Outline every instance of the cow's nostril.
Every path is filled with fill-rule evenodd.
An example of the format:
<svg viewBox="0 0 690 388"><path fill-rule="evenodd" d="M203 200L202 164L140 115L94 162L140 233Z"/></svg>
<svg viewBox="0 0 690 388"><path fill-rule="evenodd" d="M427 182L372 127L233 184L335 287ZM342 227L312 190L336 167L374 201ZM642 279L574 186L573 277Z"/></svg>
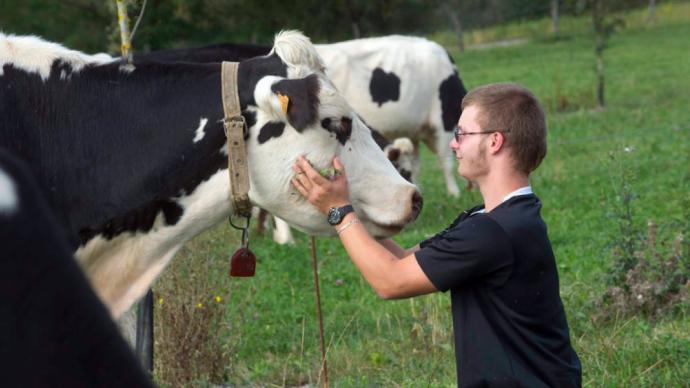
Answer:
<svg viewBox="0 0 690 388"><path fill-rule="evenodd" d="M413 194L411 204L412 208L411 213L411 218L412 220L416 220L420 213L422 209L423 205L423 199L419 191L415 190Z"/></svg>

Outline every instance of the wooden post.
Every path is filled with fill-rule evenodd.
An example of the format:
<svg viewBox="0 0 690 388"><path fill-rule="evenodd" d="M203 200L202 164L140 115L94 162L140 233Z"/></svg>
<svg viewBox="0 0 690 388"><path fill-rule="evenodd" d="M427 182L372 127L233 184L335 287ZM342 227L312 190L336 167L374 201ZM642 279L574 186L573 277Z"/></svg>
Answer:
<svg viewBox="0 0 690 388"><path fill-rule="evenodd" d="M153 293L150 288L144 298L138 303L136 329L135 351L145 369L149 373L149 377L153 378L153 368L154 346L153 341L154 337L153 318L154 320L153 309Z"/></svg>
<svg viewBox="0 0 690 388"><path fill-rule="evenodd" d="M131 65L132 60L131 43L131 38L129 30L129 19L127 13L127 0L116 0L117 9L118 23L120 31L121 41L121 51L123 59L127 65Z"/></svg>
<svg viewBox="0 0 690 388"><path fill-rule="evenodd" d="M596 60L597 82L596 94L597 98L597 108L604 109L604 67L603 52L605 48L606 40L606 33L604 25L604 20L603 0L593 0L592 9L592 17L595 33L595 50Z"/></svg>

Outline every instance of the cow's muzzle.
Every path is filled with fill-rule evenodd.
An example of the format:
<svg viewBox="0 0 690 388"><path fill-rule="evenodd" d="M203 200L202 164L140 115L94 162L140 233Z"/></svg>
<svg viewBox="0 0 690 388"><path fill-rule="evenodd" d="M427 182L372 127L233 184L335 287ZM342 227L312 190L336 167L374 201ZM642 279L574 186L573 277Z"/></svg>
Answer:
<svg viewBox="0 0 690 388"><path fill-rule="evenodd" d="M411 207L410 222L416 220L419 215L421 212L423 205L423 199L421 195L417 189L413 193L411 201Z"/></svg>

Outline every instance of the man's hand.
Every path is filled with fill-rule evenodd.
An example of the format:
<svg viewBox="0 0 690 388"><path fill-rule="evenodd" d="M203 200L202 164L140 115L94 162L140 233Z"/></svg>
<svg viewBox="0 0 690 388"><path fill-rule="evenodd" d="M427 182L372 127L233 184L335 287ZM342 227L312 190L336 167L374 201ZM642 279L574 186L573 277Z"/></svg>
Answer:
<svg viewBox="0 0 690 388"><path fill-rule="evenodd" d="M296 174L291 182L300 193L313 205L321 212L326 214L330 208L343 206L350 203L346 177L343 165L336 156L333 160L333 166L336 172L331 178L324 177L312 167L310 163L302 156L300 156L293 167Z"/></svg>

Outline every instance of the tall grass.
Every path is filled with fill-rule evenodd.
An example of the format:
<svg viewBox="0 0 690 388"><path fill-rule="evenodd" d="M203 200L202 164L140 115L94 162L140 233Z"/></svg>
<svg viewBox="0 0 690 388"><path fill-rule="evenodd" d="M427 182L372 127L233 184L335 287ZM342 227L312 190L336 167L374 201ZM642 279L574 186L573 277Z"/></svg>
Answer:
<svg viewBox="0 0 690 388"><path fill-rule="evenodd" d="M585 16L562 22L564 40L537 39L518 46L454 53L460 74L468 88L497 81L514 81L529 87L546 104L549 129L548 156L532 178L533 188L543 201L543 211L558 263L562 296L570 324L573 343L582 360L585 386L687 386L690 379L690 308L683 305L653 320L638 314L595 320L597 301L606 289L615 238L620 237L619 220L608 215L611 197L618 187L612 180L609 152L626 152L625 166L630 172L629 187L638 195L632 205L632 222L644 226L648 219L681 223L690 190L687 179L690 161L690 7L683 3L661 3L654 26L631 23L612 37L607 55L607 108L602 111L593 110L594 70L593 37L589 31L589 18ZM225 272L229 253L237 247L236 232L223 225L197 238L175 261L199 268L200 274L208 274L214 291L223 292L222 319L210 327L212 347L223 356L222 376L231 386L287 386L314 385L319 381L320 351L307 235L297 234L297 246L276 246L268 236L252 236L252 247L258 258L256 278L230 280ZM318 239L321 291L328 346L329 373L333 386L455 386L455 375L449 295L436 294L408 300L380 301L353 267L337 239ZM478 192L464 193L458 201L447 197L436 159L423 148L421 183L426 204L418 221L395 238L400 245L410 246L446 226L459 212L481 201ZM193 281L167 276L156 285L167 306L175 294L188 295ZM206 371L194 378L198 386L214 382ZM642 10L627 16L634 19ZM211 262L219 269L206 267ZM158 358L162 352L158 341Z"/></svg>

